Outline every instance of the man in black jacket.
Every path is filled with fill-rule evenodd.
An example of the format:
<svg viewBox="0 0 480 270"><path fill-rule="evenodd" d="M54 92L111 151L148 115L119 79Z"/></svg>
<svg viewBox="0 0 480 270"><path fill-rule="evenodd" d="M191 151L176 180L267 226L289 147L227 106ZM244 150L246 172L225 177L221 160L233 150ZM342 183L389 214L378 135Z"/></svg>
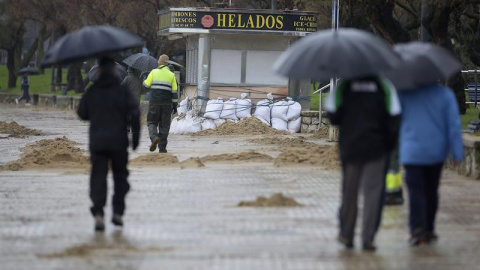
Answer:
<svg viewBox="0 0 480 270"><path fill-rule="evenodd" d="M109 162L111 162L114 182L114 192L112 200L113 210L112 223L118 226L123 226L122 216L125 210L125 197L130 188L127 178L129 173L127 168L129 139L127 133L127 127L131 125L132 133L132 146L134 151L138 146L140 131L140 112L136 100L126 88L121 86L119 80L114 74L115 65L114 61L108 58L102 58L99 64L101 73L98 79L83 96L80 102L77 113L82 120L90 121L89 138L89 146L91 157L90 197L93 204L91 212L95 219L95 230L104 231L103 209L106 203L107 191L107 178Z"/></svg>
<svg viewBox="0 0 480 270"><path fill-rule="evenodd" d="M339 140L340 156L342 164L343 181L342 186L342 198L339 216L340 220L340 232L338 240L348 248L352 248L357 214L357 196L361 183L363 187L364 199L362 234L364 250L375 250L374 239L378 226L380 216L382 195L384 191L385 171L387 156L395 146L397 142L401 108L395 88L387 80L374 76L342 81L327 100L326 107L331 123L339 126Z"/></svg>

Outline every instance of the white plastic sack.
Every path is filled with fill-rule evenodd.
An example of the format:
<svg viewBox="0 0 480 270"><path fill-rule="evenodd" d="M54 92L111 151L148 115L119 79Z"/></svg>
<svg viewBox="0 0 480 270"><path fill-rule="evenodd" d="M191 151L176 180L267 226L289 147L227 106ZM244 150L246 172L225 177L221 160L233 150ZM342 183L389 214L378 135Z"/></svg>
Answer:
<svg viewBox="0 0 480 270"><path fill-rule="evenodd" d="M188 97L186 98L180 102L180 106L178 107L177 111L179 115L183 113L184 114L186 114L188 110Z"/></svg>
<svg viewBox="0 0 480 270"><path fill-rule="evenodd" d="M288 103L287 101L278 101L273 104L271 112L271 117L272 119L275 118L281 119L285 121L288 121L287 117L287 113L289 108Z"/></svg>
<svg viewBox="0 0 480 270"><path fill-rule="evenodd" d="M227 121L223 119L216 119L217 120L214 120L215 125L217 126L215 127L218 127Z"/></svg>
<svg viewBox="0 0 480 270"><path fill-rule="evenodd" d="M214 119L219 119L224 105L223 100L223 99L219 97L218 99L214 100L210 100L207 102L206 111L204 115L205 118Z"/></svg>
<svg viewBox="0 0 480 270"><path fill-rule="evenodd" d="M202 129L201 119L198 117L188 118L190 119L185 118L184 126L185 124L185 130L184 134L193 133L201 131Z"/></svg>
<svg viewBox="0 0 480 270"><path fill-rule="evenodd" d="M236 109L236 114L237 118L241 119L249 117L251 117L251 110L252 104L250 99L239 99L237 100Z"/></svg>
<svg viewBox="0 0 480 270"><path fill-rule="evenodd" d="M224 102L223 108L221 114L220 113L220 118L225 119L239 120L238 119L236 115L236 107L237 99L235 98L230 98L229 100Z"/></svg>
<svg viewBox="0 0 480 270"><path fill-rule="evenodd" d="M264 100L260 100L256 105L254 116L259 119L264 123L270 126L270 122L271 116L270 117L271 107L272 102L268 99L262 99Z"/></svg>
<svg viewBox="0 0 480 270"><path fill-rule="evenodd" d="M174 118L173 119L170 126L169 133L170 134L178 134L175 132L177 132L178 116Z"/></svg>
<svg viewBox="0 0 480 270"><path fill-rule="evenodd" d="M291 100L289 100L288 103L287 120L290 121L294 120L300 117L301 111L302 109L301 104L295 101Z"/></svg>
<svg viewBox="0 0 480 270"><path fill-rule="evenodd" d="M299 118L292 120L288 122L288 131L292 133L296 133L300 132L301 126L301 117L297 117Z"/></svg>
<svg viewBox="0 0 480 270"><path fill-rule="evenodd" d="M201 126L202 130L215 129L216 129L215 120L209 119L202 119L201 124Z"/></svg>
<svg viewBox="0 0 480 270"><path fill-rule="evenodd" d="M271 119L272 127L275 129L284 131L288 131L288 122L282 119L277 118L273 118Z"/></svg>

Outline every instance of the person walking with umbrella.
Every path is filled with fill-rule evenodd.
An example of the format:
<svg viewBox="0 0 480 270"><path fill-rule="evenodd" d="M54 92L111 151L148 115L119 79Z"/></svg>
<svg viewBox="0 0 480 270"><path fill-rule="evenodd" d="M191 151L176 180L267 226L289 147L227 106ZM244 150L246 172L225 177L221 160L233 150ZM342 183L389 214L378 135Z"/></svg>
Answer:
<svg viewBox="0 0 480 270"><path fill-rule="evenodd" d="M135 101L139 107L141 94L143 86L143 85L141 77L141 72L138 70L131 67L128 67L127 71L127 75L123 80L121 84L123 86L127 88L135 99Z"/></svg>
<svg viewBox="0 0 480 270"><path fill-rule="evenodd" d="M340 230L338 240L348 248L353 248L355 227L357 216L357 207L358 192L362 182L364 198L362 236L364 250L369 251L375 250L374 240L378 227L381 214L381 202L384 191L385 171L387 155L394 147L398 136L399 116L401 111L396 90L386 79L376 75L383 71L392 69L401 63L401 59L385 41L367 32L356 29L341 28L335 32L324 30L303 38L297 42L276 61L274 68L277 72L290 78L326 80L333 78L343 78L336 89L331 92L325 105L332 124L339 125L339 146L342 165L342 196L339 217Z"/></svg>
<svg viewBox="0 0 480 270"><path fill-rule="evenodd" d="M453 91L445 85L439 83L439 80L448 78L460 70L462 65L456 58L443 48L429 43L413 42L412 43L395 45L395 50L404 58L404 64L387 74L401 91L398 92L403 112L400 131L400 161L404 166L406 173L405 179L409 192L409 219L410 235L409 244L414 246L435 241L438 237L435 231L435 219L438 208L439 200L438 192L443 164L450 152L455 166L463 160L463 146L459 108Z"/></svg>
<svg viewBox="0 0 480 270"><path fill-rule="evenodd" d="M84 95L80 101L77 113L82 120L91 121L89 146L92 166L90 182L90 197L93 204L90 210L95 219L95 230L104 231L104 210L107 194L107 175L110 161L113 173L114 183L114 194L112 200L113 211L112 224L123 227L123 217L125 209L125 197L130 188L127 178L129 174L127 167L128 159L128 141L127 128L131 125L132 133L132 147L134 151L138 147L140 132L140 112L136 100L126 88L121 86L115 72L115 62L108 58L102 58L99 63L100 74L98 79Z"/></svg>
<svg viewBox="0 0 480 270"><path fill-rule="evenodd" d="M158 64L158 68L152 70L144 82L144 86L150 89L151 93L150 94L149 107L147 117L147 122L149 134L151 142L150 150L151 152L155 151L158 144L159 152L162 153L167 153L167 140L170 127L172 110L176 109L178 101L177 92L177 84L175 75L168 67L168 63L169 57L164 54L159 57Z"/></svg>
<svg viewBox="0 0 480 270"><path fill-rule="evenodd" d="M39 74L37 73L39 72L32 68L23 68L18 71L17 74L22 76L21 79L21 90L22 92L20 97L15 99L16 104L19 104L19 100L20 101L25 99L26 102L25 105L30 105L29 100L30 102L29 87L29 81L28 77L29 73L34 74Z"/></svg>

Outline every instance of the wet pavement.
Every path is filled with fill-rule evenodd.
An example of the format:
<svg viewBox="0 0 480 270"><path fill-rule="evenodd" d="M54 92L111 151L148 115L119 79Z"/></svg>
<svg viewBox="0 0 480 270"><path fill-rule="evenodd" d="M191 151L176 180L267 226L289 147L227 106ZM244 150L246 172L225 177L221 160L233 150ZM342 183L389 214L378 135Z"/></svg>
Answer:
<svg viewBox="0 0 480 270"><path fill-rule="evenodd" d="M345 250L336 243L340 175L338 171L328 171L313 167L274 167L272 163L239 163L231 164L207 163L205 168L187 169L160 167L131 168L130 180L132 189L127 198L127 211L123 230L116 229L108 222L105 233L93 233L93 219L89 216L88 175L67 170L15 171L0 171L0 269L237 269L241 270L320 269L480 269L480 182L466 179L451 172L445 172L442 180L440 209L437 220L437 230L440 238L438 243L412 248L407 245L406 206L387 207L384 212L382 228L377 238L378 251L374 253L364 253L359 248L359 240L355 250ZM21 125L47 132L47 136L23 138L0 138L0 164L17 159L21 153L20 148L35 140L65 136L70 139L82 143L79 147L86 149L88 127L71 112L37 110L33 108L17 108L0 105L0 121L15 121ZM217 153L232 153L250 149L276 156L279 152L271 147L246 142L247 137L210 137L170 136L168 151L180 159ZM234 205L243 200L252 200L261 195L270 195L280 191L305 206L296 208L239 208ZM132 153L132 157L148 153L148 139L144 127L140 151Z"/></svg>

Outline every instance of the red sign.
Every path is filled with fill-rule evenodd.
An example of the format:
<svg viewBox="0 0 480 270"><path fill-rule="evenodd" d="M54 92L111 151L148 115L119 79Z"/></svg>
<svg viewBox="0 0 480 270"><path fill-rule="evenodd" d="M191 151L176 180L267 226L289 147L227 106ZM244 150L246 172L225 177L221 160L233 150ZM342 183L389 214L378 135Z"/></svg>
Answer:
<svg viewBox="0 0 480 270"><path fill-rule="evenodd" d="M211 28L214 24L214 18L210 15L205 15L201 20L201 24L206 28Z"/></svg>

